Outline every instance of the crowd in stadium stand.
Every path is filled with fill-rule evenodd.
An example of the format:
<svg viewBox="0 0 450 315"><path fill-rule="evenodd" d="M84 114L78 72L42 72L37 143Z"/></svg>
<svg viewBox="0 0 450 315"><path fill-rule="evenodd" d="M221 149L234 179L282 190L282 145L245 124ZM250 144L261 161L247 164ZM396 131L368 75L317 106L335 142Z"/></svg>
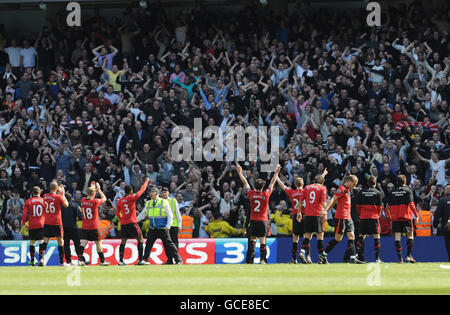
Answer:
<svg viewBox="0 0 450 315"><path fill-rule="evenodd" d="M115 226L109 237L120 236L115 215L115 202L124 195L124 186L129 184L138 190L146 177L151 179L150 186L169 187L172 196L176 197L183 214L194 216L194 237L209 237L208 222L224 219L228 227L221 236L235 237L241 233L248 203L233 162L175 162L169 154L172 143L171 132L176 125L194 128L194 118L203 118L203 126L264 126L280 128L280 159L282 180L288 184L298 175L309 185L316 174L328 171L325 184L331 197L346 174L355 174L363 187L369 175L375 175L384 197L394 185L397 174L405 174L419 209L434 211L450 176L450 119L448 102L450 94L450 58L449 23L446 7L426 17L420 4L389 8L383 16L382 27L367 27L365 11L315 9L299 4L286 16L278 16L260 5L250 6L238 12L198 7L170 21L163 7L151 5L146 9L126 9L121 16L105 20L100 10L80 27L67 27L64 15L49 16L40 34L12 37L1 27L0 45L0 239L26 239L27 231L21 224L21 211L32 187L37 185L45 190L52 180L64 184L73 204L79 203L91 181L99 181L109 200L100 208L100 219L112 222ZM277 184L270 203L273 234L289 235L290 204L286 195ZM269 178L272 174L260 172L260 163L241 163L251 185L257 177ZM136 204L139 212L148 197L146 193ZM328 217L331 224L333 212Z"/></svg>

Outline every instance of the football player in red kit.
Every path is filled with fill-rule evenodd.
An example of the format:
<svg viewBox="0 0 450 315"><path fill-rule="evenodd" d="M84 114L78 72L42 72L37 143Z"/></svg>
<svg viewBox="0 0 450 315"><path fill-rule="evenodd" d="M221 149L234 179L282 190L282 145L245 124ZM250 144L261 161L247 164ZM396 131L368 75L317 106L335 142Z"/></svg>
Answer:
<svg viewBox="0 0 450 315"><path fill-rule="evenodd" d="M416 262L412 255L412 251L414 243L414 232L413 215L415 216L416 224L418 223L419 215L415 207L413 193L410 188L406 184L406 175L399 175L397 178L397 187L390 192L388 196L388 201L389 209L392 219L392 231L395 237L395 247L398 257L398 263L403 263L403 259L401 243L402 234L406 234L407 238L407 253L406 262L409 263L417 263Z"/></svg>
<svg viewBox="0 0 450 315"><path fill-rule="evenodd" d="M34 186L32 189L32 195L33 197L26 200L23 210L22 217L22 226L24 226L27 220L29 222L28 229L29 233L30 247L30 260L29 264L35 267L35 242L43 239L43 234L45 219L44 212L45 206L43 198L40 197L41 191L40 187Z"/></svg>
<svg viewBox="0 0 450 315"><path fill-rule="evenodd" d="M324 184L326 172L325 175L316 175L314 179L314 183L305 187L300 196L299 210L297 214L297 221L304 221L304 237L301 251L299 257L303 264L312 263L310 256L311 251L310 246L310 242L314 233L316 233L317 239L317 246L319 254L323 251L324 229L324 220L326 220L326 212L324 211L327 199L327 190ZM302 212L304 212L304 216L303 218Z"/></svg>
<svg viewBox="0 0 450 315"><path fill-rule="evenodd" d="M44 266L44 255L50 238L56 237L58 244L58 249L60 262L60 266L64 266L64 258L63 235L61 211L61 206L68 207L68 202L65 196L65 190L63 186L58 186L57 182L51 182L49 186L50 193L44 195L43 197L45 208L45 222L43 234L44 238L44 242L39 246L39 266Z"/></svg>
<svg viewBox="0 0 450 315"><path fill-rule="evenodd" d="M244 185L244 189L249 199L250 205L250 229L249 233L251 238L251 245L249 249L251 253L250 257L253 258L256 245L256 239L259 238L260 242L260 251L261 255L260 260L260 264L265 264L267 251L266 244L266 237L268 234L268 205L270 196L281 169L280 165L277 166L276 170L267 190L263 191L265 183L265 181L261 179L256 180L255 185L255 190L251 189L246 179L242 173L242 168L240 165L236 165L237 172L241 180Z"/></svg>
<svg viewBox="0 0 450 315"><path fill-rule="evenodd" d="M118 200L116 207L116 216L120 219L121 227L122 239L119 250L119 265L125 265L123 260L126 243L128 238L135 238L138 242L138 258L139 256L138 265L146 265L148 262L143 261L143 243L144 239L141 230L137 224L137 220L135 203L146 190L149 182L147 178L140 190L135 194L133 194L133 186L129 185L125 186L125 196Z"/></svg>
<svg viewBox="0 0 450 315"><path fill-rule="evenodd" d="M351 217L351 199L350 192L358 183L358 178L354 175L350 175L345 179L344 184L339 187L333 197L329 202L326 209L327 213L337 202L337 208L335 216L335 238L329 242L324 252L319 257L319 261L322 263L328 263L327 255L338 243L342 241L344 234L348 237L348 249L350 253L350 263L357 264L363 263L356 258L356 253L354 229L354 224Z"/></svg>
<svg viewBox="0 0 450 315"><path fill-rule="evenodd" d="M381 245L380 238L381 231L380 226L379 219L382 209L382 193L375 188L377 184L376 176L370 175L367 180L368 188L360 190L356 197L356 208L360 215L359 234L357 242L358 256L358 260L365 262L364 247L365 249L365 240L366 236L373 235L374 241L375 258L377 263L381 263L380 256L380 249Z"/></svg>
<svg viewBox="0 0 450 315"><path fill-rule="evenodd" d="M287 187L281 180L280 178L276 179L281 188L284 190L290 201L292 206L292 223L293 221L292 230L293 243L292 246L292 259L290 263L297 264L298 244L300 236L304 234L303 221L297 221L297 214L300 201L300 197L303 187L304 183L302 177L298 177L293 181L295 189Z"/></svg>
<svg viewBox="0 0 450 315"><path fill-rule="evenodd" d="M102 243L99 237L98 229L99 227L99 222L98 207L106 201L107 199L103 192L101 191L100 184L93 182L87 190L87 196L81 199L82 226L81 237L81 255L83 255L84 249L88 242L89 241L94 241L96 245L98 255L100 259L100 264L103 266L107 266L111 264L105 261L104 255L102 247ZM79 256L79 264L84 266L84 262ZM95 198L97 192L100 196L101 199Z"/></svg>

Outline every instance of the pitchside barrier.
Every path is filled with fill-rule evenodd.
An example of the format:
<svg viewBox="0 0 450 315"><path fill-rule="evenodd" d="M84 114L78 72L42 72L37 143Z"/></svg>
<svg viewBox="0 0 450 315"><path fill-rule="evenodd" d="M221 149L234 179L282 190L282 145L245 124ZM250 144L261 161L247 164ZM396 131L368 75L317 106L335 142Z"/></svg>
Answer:
<svg viewBox="0 0 450 315"><path fill-rule="evenodd" d="M414 241L413 256L417 262L447 262L448 258L445 246L444 238L440 236L433 236L429 237L416 237ZM394 245L394 237L387 236L381 238L380 259L384 262L397 262L398 259ZM277 238L277 252L278 250L277 262L281 263L285 263L291 260L292 238ZM342 241L328 255L328 261L331 263L339 263L343 262L343 258L347 247L347 239L344 237ZM367 237L365 243L365 259L369 262L375 262L375 257L373 239L372 237ZM317 262L317 241L314 237L311 243L311 257L313 262ZM406 257L406 238L402 237L403 256ZM332 237L325 237L324 242L325 247Z"/></svg>
<svg viewBox="0 0 450 315"><path fill-rule="evenodd" d="M227 238L225 239L184 239L179 241L179 251L185 264L239 264L245 262L248 241L244 238ZM448 260L443 239L442 237L420 237L415 239L413 255L418 262L443 262ZM29 241L0 241L0 266L27 266L29 259ZM269 263L288 263L291 259L292 238L269 238L267 242L268 246L267 258ZM106 260L114 265L118 263L120 240L103 240L103 247ZM381 259L386 262L396 262L396 256L393 237L382 237ZM124 258L125 264L136 264L138 260L137 242L131 239L127 244ZM154 245L150 258L150 264L163 264L167 259L161 242L158 240ZM45 260L46 265L59 265L59 259L56 241L51 241L47 249ZM341 262L347 245L346 238L329 255L329 262ZM100 263L95 244L91 242L85 249L85 258L95 265ZM374 262L373 247L373 239L369 237L366 241L366 259ZM317 261L316 239L312 240L311 245L313 261ZM257 245L255 263L259 263L259 242ZM72 256L72 261L77 261L77 256ZM325 244L332 238L325 238ZM71 244L72 254L76 252ZM406 240L403 245L406 251Z"/></svg>

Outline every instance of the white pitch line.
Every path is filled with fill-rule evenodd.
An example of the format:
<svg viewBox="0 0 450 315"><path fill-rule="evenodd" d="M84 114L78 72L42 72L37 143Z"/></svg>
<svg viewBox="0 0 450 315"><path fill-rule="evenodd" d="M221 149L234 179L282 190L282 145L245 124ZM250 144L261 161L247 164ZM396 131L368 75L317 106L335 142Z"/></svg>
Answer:
<svg viewBox="0 0 450 315"><path fill-rule="evenodd" d="M441 264L440 267L443 269L450 269L450 265L445 265Z"/></svg>

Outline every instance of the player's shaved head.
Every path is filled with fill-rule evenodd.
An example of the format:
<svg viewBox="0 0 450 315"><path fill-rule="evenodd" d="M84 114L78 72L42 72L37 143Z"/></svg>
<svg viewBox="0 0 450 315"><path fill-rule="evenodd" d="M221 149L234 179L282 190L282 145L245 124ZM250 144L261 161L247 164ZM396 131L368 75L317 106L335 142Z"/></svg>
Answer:
<svg viewBox="0 0 450 315"><path fill-rule="evenodd" d="M304 186L304 182L302 178L298 177L300 178L296 178L294 182L295 187L300 188Z"/></svg>
<svg viewBox="0 0 450 315"><path fill-rule="evenodd" d="M314 179L314 183L319 184L323 185L322 184L326 181L325 180L324 176L319 174L320 175L316 175Z"/></svg>
<svg viewBox="0 0 450 315"><path fill-rule="evenodd" d="M262 179L257 179L255 182L255 189L260 191L261 190L263 189L265 185L265 181Z"/></svg>
<svg viewBox="0 0 450 315"><path fill-rule="evenodd" d="M34 186L32 189L32 195L35 196L39 196L41 192L41 190L39 186Z"/></svg>
<svg viewBox="0 0 450 315"><path fill-rule="evenodd" d="M52 193L56 191L58 188L58 183L53 181L54 182L51 182L49 186L50 192L52 192Z"/></svg>
<svg viewBox="0 0 450 315"><path fill-rule="evenodd" d="M87 190L87 194L90 198L91 197L95 196L96 190L94 187L88 187Z"/></svg>

